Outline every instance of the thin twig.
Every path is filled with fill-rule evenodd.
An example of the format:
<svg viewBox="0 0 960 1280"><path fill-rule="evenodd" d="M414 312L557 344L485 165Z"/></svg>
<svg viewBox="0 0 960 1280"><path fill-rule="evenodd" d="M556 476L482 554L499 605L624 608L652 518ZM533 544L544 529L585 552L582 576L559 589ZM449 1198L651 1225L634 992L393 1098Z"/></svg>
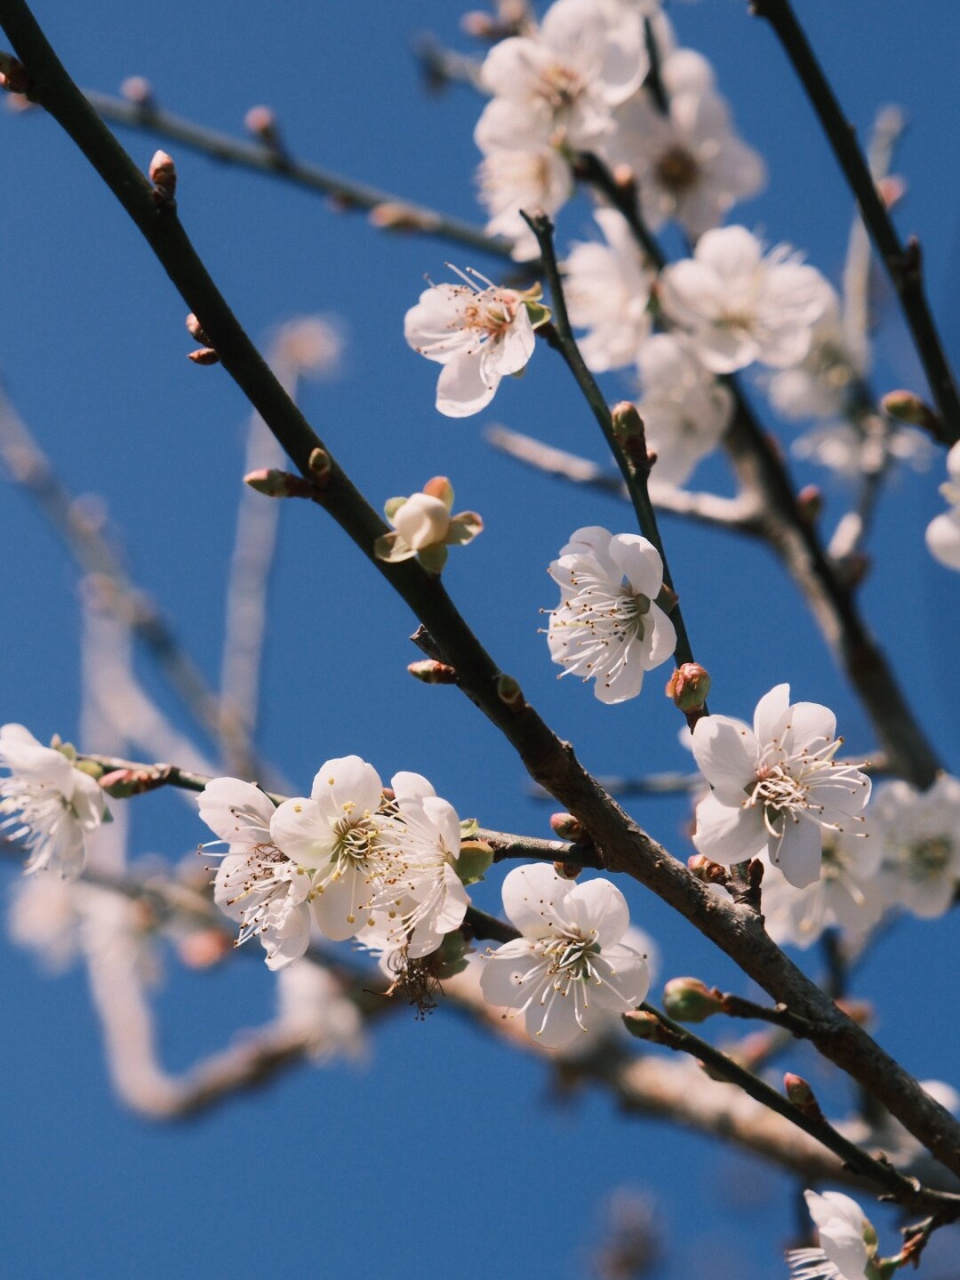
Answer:
<svg viewBox="0 0 960 1280"><path fill-rule="evenodd" d="M599 492L629 500L628 488L619 474L587 459L547 444L523 433L495 424L484 431L484 437L494 449L541 472ZM757 503L749 495L727 498L707 492L695 492L656 482L655 471L648 485L651 502L658 511L681 517L712 527L759 536L760 526Z"/></svg>
<svg viewBox="0 0 960 1280"><path fill-rule="evenodd" d="M506 259L511 259L512 246L509 241L488 235L480 228L404 198L336 174L312 163L294 159L262 142L247 141L200 125L150 103L136 103L88 89L84 95L101 118L142 132L149 132L178 143L221 162L253 170L332 199L337 209L370 211L374 225L445 239Z"/></svg>
<svg viewBox="0 0 960 1280"><path fill-rule="evenodd" d="M904 247L877 188L851 126L787 0L752 0L751 11L769 22L795 70L861 210L862 217L898 297L940 415L933 429L943 444L952 445L960 438L960 395L927 301L923 283L920 243L912 237Z"/></svg>
<svg viewBox="0 0 960 1280"><path fill-rule="evenodd" d="M630 497L641 531L657 550L662 560L664 586L676 593L647 485L648 467L644 458L638 461L631 459L616 434L611 414L603 395L581 354L568 317L563 287L553 239L553 224L547 215L540 213L529 216L520 211L537 239L553 307L553 329L557 347L574 377L616 460ZM679 603L669 613L676 630L675 658L678 665L694 662L693 652Z"/></svg>
<svg viewBox="0 0 960 1280"><path fill-rule="evenodd" d="M315 476L311 462L320 462L325 488L317 498L412 609L457 672L459 686L508 738L533 778L545 786L583 826L602 853L607 871L627 873L652 890L712 940L772 997L812 1021L811 1040L825 1056L867 1087L947 1168L960 1173L960 1123L922 1089L921 1085L820 991L767 936L755 911L722 901L625 814L584 769L569 746L558 739L529 704L517 698L514 685L504 699L502 674L451 602L439 580L412 560L395 565L376 560L373 544L387 529L330 455L295 405L288 399L222 297L181 226L171 202L146 181L69 78L23 0L0 0L0 22L23 64L28 96L47 108L83 152L139 228L210 339L224 366L278 437L303 476Z"/></svg>

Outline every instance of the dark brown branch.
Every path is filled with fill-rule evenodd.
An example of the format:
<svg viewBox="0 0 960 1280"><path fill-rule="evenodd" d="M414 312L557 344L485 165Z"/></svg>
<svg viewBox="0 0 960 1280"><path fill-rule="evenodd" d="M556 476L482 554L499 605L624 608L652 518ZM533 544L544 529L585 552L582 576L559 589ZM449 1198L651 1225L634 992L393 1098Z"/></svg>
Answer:
<svg viewBox="0 0 960 1280"><path fill-rule="evenodd" d="M960 439L960 396L927 301L923 283L920 243L912 237L904 247L875 184L851 126L787 0L752 0L751 11L769 22L799 78L859 206L865 225L897 294L940 416L933 429L943 444L951 445Z"/></svg>
<svg viewBox="0 0 960 1280"><path fill-rule="evenodd" d="M321 461L326 484L322 504L421 620L459 675L460 686L514 746L531 776L551 792L590 834L608 870L629 874L661 897L725 952L772 997L812 1023L811 1042L868 1090L949 1169L960 1174L960 1123L798 969L767 936L756 912L721 901L622 811L580 764L571 747L557 738L530 705L513 695L504 702L500 672L455 608L438 579L411 561L392 566L376 559L372 548L386 527L329 454L275 378L228 307L193 248L168 200L159 198L69 78L23 0L0 0L0 22L25 68L29 94L55 117L102 177L143 234L220 355L223 366L237 382L304 475L314 476L310 460Z"/></svg>

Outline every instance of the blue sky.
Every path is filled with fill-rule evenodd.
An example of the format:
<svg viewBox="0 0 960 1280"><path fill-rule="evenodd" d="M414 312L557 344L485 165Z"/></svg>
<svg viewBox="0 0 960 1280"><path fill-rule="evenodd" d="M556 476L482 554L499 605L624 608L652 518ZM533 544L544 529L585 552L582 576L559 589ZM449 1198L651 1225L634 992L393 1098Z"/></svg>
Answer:
<svg viewBox="0 0 960 1280"><path fill-rule="evenodd" d="M672 1253L669 1277L697 1275L709 1251L713 1280L775 1277L791 1222L789 1181L660 1124L625 1120L601 1097L551 1102L543 1070L440 1012L421 1025L401 1015L377 1033L366 1065L304 1069L189 1126L152 1127L126 1113L111 1095L82 973L43 981L32 958L0 939L8 1074L0 1126L9 1171L0 1243L10 1276L251 1277L309 1271L320 1276L576 1277L597 1234L605 1196L625 1184L655 1195ZM443 279L445 260L493 272L481 255L428 240L385 236L309 194L175 151L180 216L250 334L261 336L290 315L318 311L341 316L349 344L341 377L305 389L306 413L375 506L443 472L488 525L481 539L451 560L448 585L488 647L595 773L630 773L687 767L674 713L652 676L640 701L605 709L576 681L557 682L538 628L555 592L543 569L579 525L629 529L628 512L612 500L566 490L491 454L479 429L494 420L602 460L604 447L566 372L545 348L479 419L451 422L433 410L435 369L406 349L401 322L429 276ZM0 375L71 490L102 494L136 579L160 600L196 661L215 680L223 634L223 582L240 479L247 408L223 371L189 364L182 303L113 199L57 127L38 113L0 119L6 195L0 244ZM35 11L77 81L110 92L130 73L147 75L164 106L217 128L239 133L249 105L272 104L294 154L475 221L473 129L480 103L467 88L426 97L409 48L421 30L467 49L449 0L423 0L415 6L299 0L276 6L45 2ZM513 755L455 690L426 688L405 677L413 620L318 509L289 503L272 591L263 724L263 752L303 788L324 758L357 751L382 771L420 770L459 808L490 826L545 835L548 810L530 799ZM856 126L866 131L879 104L900 102L911 119L897 162L909 185L898 222L923 240L932 302L953 359L960 360L960 199L953 160L960 119L954 67L960 12L949 0L930 0L906 21L895 0L804 0L799 10ZM797 595L761 549L667 520L663 530L696 651L714 675L714 709L744 716L771 685L789 679L796 696L832 705L853 753L871 751L868 723L844 687ZM789 240L836 281L848 234L851 202L771 33L736 0L672 5L681 39L711 57L742 134L768 158L771 188L737 215L772 241ZM928 475L898 474L882 504L863 605L946 763L960 769L959 673L940 647L960 622L958 580L926 557L921 531L938 509L939 462ZM75 734L79 703L76 571L30 501L5 483L0 491L0 543L5 549L5 623L0 629L3 721L22 720L41 737ZM951 1078L955 1054L941 1027L960 1013L954 988L917 991L917 975L952 972L956 922L898 926L877 948L860 981L878 1000L880 1039L922 1077ZM237 961L208 974L184 973L171 957L160 1002L163 1060L174 1071L270 1013L271 980L260 964ZM665 971L736 986L729 963L636 886L627 888L635 920L659 940ZM183 806L158 795L136 806L135 850L180 858L204 836ZM887 306L877 346L876 386L922 386L905 329ZM634 807L650 831L686 858L684 806L652 799ZM809 467L797 476L825 483L828 522L842 511L846 492ZM587 207L573 203L560 218L563 237L589 234ZM145 169L158 141L125 131L121 140ZM175 719L179 713L145 662L142 677ZM730 491L720 462L696 477ZM497 909L493 880L482 904Z"/></svg>

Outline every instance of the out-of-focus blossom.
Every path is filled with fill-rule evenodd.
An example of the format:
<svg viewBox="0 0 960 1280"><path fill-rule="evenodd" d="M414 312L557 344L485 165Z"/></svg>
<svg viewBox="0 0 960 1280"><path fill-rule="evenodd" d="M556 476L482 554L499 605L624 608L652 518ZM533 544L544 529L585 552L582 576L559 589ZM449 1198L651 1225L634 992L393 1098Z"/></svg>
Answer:
<svg viewBox="0 0 960 1280"><path fill-rule="evenodd" d="M829 284L816 269L799 261L786 245L777 246L764 257L760 241L743 227L734 226L707 231L698 242L693 257L663 268L658 289L665 313L672 322L688 332L702 362L715 373L731 373L756 361L778 368L798 364L809 352L814 326L829 307L832 294Z"/></svg>
<svg viewBox="0 0 960 1280"><path fill-rule="evenodd" d="M564 264L565 292L570 321L574 327L587 329L588 333L579 340L580 351L589 368L598 373L626 366L634 362L645 338L651 333L652 319L649 310L650 291L655 276L633 237L626 220L616 210L600 208L594 214L607 243L579 243L573 247Z"/></svg>
<svg viewBox="0 0 960 1280"><path fill-rule="evenodd" d="M340 1054L354 1059L362 1052L364 1045L363 1019L356 1004L345 996L336 978L325 969L311 962L302 960L280 970L277 975L277 1024L292 1034L301 1037L308 1043L311 1057L315 1060L325 1060Z"/></svg>
<svg viewBox="0 0 960 1280"><path fill-rule="evenodd" d="M887 905L877 876L882 850L876 841L845 833L826 833L823 844L820 879L802 888L797 888L763 855L766 866L762 888L765 929L778 945L792 945L806 949L821 937L826 928L840 929L849 943L856 947L880 919Z"/></svg>
<svg viewBox="0 0 960 1280"><path fill-rule="evenodd" d="M626 163L635 174L644 219L654 231L667 219L677 220L694 240L720 224L733 204L757 194L766 182L766 171L761 157L734 134L726 101L714 90L712 70L705 58L691 49L679 49L662 60L661 79L667 99L667 114L660 112L643 90L615 110L616 129L607 144L606 154L613 163Z"/></svg>
<svg viewBox="0 0 960 1280"><path fill-rule="evenodd" d="M843 414L849 398L852 384L862 372L847 345L842 325L839 298L829 285L829 303L823 315L812 328L810 348L803 360L792 368L781 370L770 377L768 386L771 403L781 415L789 419L818 418L833 418Z"/></svg>
<svg viewBox="0 0 960 1280"><path fill-rule="evenodd" d="M654 334L640 348L637 363L644 394L636 406L644 424L647 445L658 457L651 475L651 484L683 484L701 458L717 446L730 421L733 406L731 393L700 363L687 340L677 334Z"/></svg>
<svg viewBox="0 0 960 1280"><path fill-rule="evenodd" d="M944 914L952 904L960 881L960 780L944 774L924 793L901 780L886 781L877 787L867 818L867 830L871 844L876 846L880 887L886 906L900 906L918 917L933 918Z"/></svg>
<svg viewBox="0 0 960 1280"><path fill-rule="evenodd" d="M855 1200L843 1194L829 1191L821 1195L808 1190L804 1194L810 1214L819 1230L820 1249L799 1249L788 1252L787 1258L794 1280L871 1280L878 1274L872 1265L877 1253L878 1243L875 1230Z"/></svg>
<svg viewBox="0 0 960 1280"><path fill-rule="evenodd" d="M926 540L929 551L939 562L950 568L960 569L960 443L952 446L947 456L948 481L942 485L940 490L951 506L951 510L934 518L928 526L926 532Z"/></svg>
<svg viewBox="0 0 960 1280"><path fill-rule="evenodd" d="M667 660L676 648L676 633L672 621L654 601L661 590L663 571L661 556L647 539L633 534L612 535L602 527L587 527L577 530L548 570L561 589L561 602L551 613L547 639L553 661L586 680L594 678L596 698L611 705L638 696L645 672Z"/></svg>

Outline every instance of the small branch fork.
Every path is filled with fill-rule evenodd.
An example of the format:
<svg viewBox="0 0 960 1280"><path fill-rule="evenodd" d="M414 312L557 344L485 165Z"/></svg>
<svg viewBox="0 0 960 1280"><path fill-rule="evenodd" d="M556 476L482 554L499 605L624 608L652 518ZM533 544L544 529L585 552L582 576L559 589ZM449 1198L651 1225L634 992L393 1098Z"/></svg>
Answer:
<svg viewBox="0 0 960 1280"><path fill-rule="evenodd" d="M947 1168L960 1175L960 1123L922 1089L918 1082L830 1000L765 934L760 917L748 907L722 902L620 809L522 697L502 697L503 675L460 615L436 576L428 574L413 560L394 565L375 560L374 544L387 528L330 455L275 378L221 296L179 222L174 207L141 174L70 79L23 0L0 0L0 22L24 68L28 97L44 106L76 143L137 225L210 339L223 364L306 477L315 476L321 459L324 486L317 499L412 609L442 649L443 659L456 670L460 687L512 743L532 778L552 793L590 835L607 871L628 874L652 890L726 953L776 1001L784 1003L813 1026L810 1039L823 1054L871 1092Z"/></svg>
<svg viewBox="0 0 960 1280"><path fill-rule="evenodd" d="M751 0L751 12L769 22L792 65L823 128L830 145L859 206L865 225L897 294L939 413L939 420L931 427L944 445L951 445L960 440L960 394L928 305L923 284L921 250L916 237L903 245L877 188L851 126L787 0Z"/></svg>

